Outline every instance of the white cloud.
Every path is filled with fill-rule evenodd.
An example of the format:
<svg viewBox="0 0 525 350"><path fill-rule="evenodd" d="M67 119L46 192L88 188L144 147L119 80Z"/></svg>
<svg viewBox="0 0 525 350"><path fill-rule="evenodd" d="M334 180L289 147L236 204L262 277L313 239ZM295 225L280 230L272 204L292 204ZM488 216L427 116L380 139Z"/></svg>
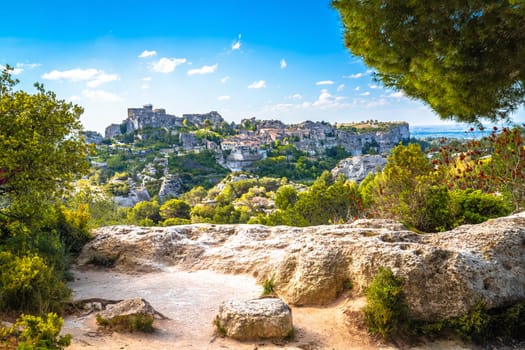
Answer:
<svg viewBox="0 0 525 350"><path fill-rule="evenodd" d="M205 65L200 68L188 70L187 74L191 76L191 75L195 75L200 74L198 75L208 74L212 73L216 71L218 67L218 64L215 64L211 66Z"/></svg>
<svg viewBox="0 0 525 350"><path fill-rule="evenodd" d="M149 76L145 77L141 80L146 81L150 81L153 79Z"/></svg>
<svg viewBox="0 0 525 350"><path fill-rule="evenodd" d="M287 67L287 63L285 59L284 58L280 60L280 67L281 69L285 69Z"/></svg>
<svg viewBox="0 0 525 350"><path fill-rule="evenodd" d="M142 58L153 57L157 55L157 52L154 50L151 51L145 50L138 56L138 58Z"/></svg>
<svg viewBox="0 0 525 350"><path fill-rule="evenodd" d="M337 91L340 92L344 90L345 86L344 84L340 84L337 88Z"/></svg>
<svg viewBox="0 0 525 350"><path fill-rule="evenodd" d="M241 34L238 34L238 39L231 45L231 49L233 50L237 50L240 49L242 44L241 43Z"/></svg>
<svg viewBox="0 0 525 350"><path fill-rule="evenodd" d="M80 98L82 97L75 95L72 96L68 99L72 102L78 101L82 99Z"/></svg>
<svg viewBox="0 0 525 350"><path fill-rule="evenodd" d="M103 75L103 72L93 68L87 69L74 69L62 71L57 70L53 70L49 72L42 75L42 78L48 80L68 80L74 82L91 80L96 78L96 76L102 73Z"/></svg>
<svg viewBox="0 0 525 350"><path fill-rule="evenodd" d="M356 79L361 78L367 75L368 71L367 73L359 73L343 76L343 78L345 78Z"/></svg>
<svg viewBox="0 0 525 350"><path fill-rule="evenodd" d="M170 73L174 71L176 67L183 64L187 62L186 58L169 58L163 57L157 62L152 64L151 68L154 72L163 73Z"/></svg>
<svg viewBox="0 0 525 350"><path fill-rule="evenodd" d="M358 91L361 89L358 85L356 88L355 86L355 89L353 90Z"/></svg>
<svg viewBox="0 0 525 350"><path fill-rule="evenodd" d="M323 89L320 94L318 98L313 104L315 106L324 106L332 104L334 101L334 99L332 95L325 89Z"/></svg>
<svg viewBox="0 0 525 350"><path fill-rule="evenodd" d="M370 85L369 84L369 88L374 89L381 89L382 87L378 85L374 84Z"/></svg>
<svg viewBox="0 0 525 350"><path fill-rule="evenodd" d="M35 63L16 63L16 67L19 68L27 68L32 69L41 66L41 64Z"/></svg>
<svg viewBox="0 0 525 350"><path fill-rule="evenodd" d="M220 101L227 101L231 99L231 97L226 95L222 96L219 96L218 99Z"/></svg>
<svg viewBox="0 0 525 350"><path fill-rule="evenodd" d="M369 108L375 107L382 106L383 106L387 104L387 103L386 99L382 99L384 98L370 102L365 106Z"/></svg>
<svg viewBox="0 0 525 350"><path fill-rule="evenodd" d="M96 76L94 80L89 81L86 85L91 88L94 88L106 83L113 81L119 80L119 79L118 75L114 74L109 74L103 73L101 72L100 74Z"/></svg>
<svg viewBox="0 0 525 350"><path fill-rule="evenodd" d="M248 86L248 88L252 89L256 89L265 88L266 86L266 82L263 80L258 80L260 81L255 81Z"/></svg>
<svg viewBox="0 0 525 350"><path fill-rule="evenodd" d="M84 96L89 99L94 100L105 102L112 102L119 101L121 98L115 94L102 90L89 90L87 89L82 91L83 96Z"/></svg>
<svg viewBox="0 0 525 350"><path fill-rule="evenodd" d="M228 76L224 76L224 77L220 79L221 83L225 83L231 78Z"/></svg>
<svg viewBox="0 0 525 350"><path fill-rule="evenodd" d="M370 92L368 91L364 91L366 92L361 93L360 96L369 96L370 94Z"/></svg>
<svg viewBox="0 0 525 350"><path fill-rule="evenodd" d="M60 80L64 80L72 82L76 82L87 81L86 85L91 88L94 88L106 83L114 81L119 80L119 76L116 74L108 74L101 70L90 68L88 69L74 69L61 71L57 70L53 70L42 75L43 79L56 81Z"/></svg>
<svg viewBox="0 0 525 350"><path fill-rule="evenodd" d="M146 82L141 85L141 89L148 89L150 88L150 84L147 82Z"/></svg>
<svg viewBox="0 0 525 350"><path fill-rule="evenodd" d="M292 95L286 98L290 99L297 100L300 100L304 97L300 94L297 93Z"/></svg>
<svg viewBox="0 0 525 350"><path fill-rule="evenodd" d="M333 85L334 83L333 81L329 80L322 80L324 81L320 81L316 82L316 85Z"/></svg>
<svg viewBox="0 0 525 350"><path fill-rule="evenodd" d="M387 96L389 97L396 98L398 99L406 97L406 96L403 90L399 90L401 91L394 92Z"/></svg>

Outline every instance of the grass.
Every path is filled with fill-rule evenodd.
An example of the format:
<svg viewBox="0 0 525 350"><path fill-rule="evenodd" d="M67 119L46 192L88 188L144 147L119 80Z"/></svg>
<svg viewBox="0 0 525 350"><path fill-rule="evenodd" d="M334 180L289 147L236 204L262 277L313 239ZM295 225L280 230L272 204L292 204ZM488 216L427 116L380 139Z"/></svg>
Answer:
<svg viewBox="0 0 525 350"><path fill-rule="evenodd" d="M153 324L154 320L153 316L149 315L136 314L130 315L123 315L114 317L110 319L103 318L100 314L97 314L96 319L97 323L101 326L118 332L127 332L132 333L136 331L146 333L151 333L154 331Z"/></svg>

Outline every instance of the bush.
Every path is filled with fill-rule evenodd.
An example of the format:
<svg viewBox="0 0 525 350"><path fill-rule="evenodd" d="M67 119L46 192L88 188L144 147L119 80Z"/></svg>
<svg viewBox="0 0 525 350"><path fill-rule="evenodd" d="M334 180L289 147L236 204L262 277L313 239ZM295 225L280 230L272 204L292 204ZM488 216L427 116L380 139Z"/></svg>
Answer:
<svg viewBox="0 0 525 350"><path fill-rule="evenodd" d="M269 278L264 280L262 286L263 286L263 290L261 295L264 296L274 295L275 291L275 286L273 276Z"/></svg>
<svg viewBox="0 0 525 350"><path fill-rule="evenodd" d="M147 333L151 333L154 331L153 324L154 320L153 316L140 314L124 315L117 316L110 319L103 318L100 314L97 314L96 319L97 323L101 326L114 330L118 332L129 332L131 333L137 331Z"/></svg>
<svg viewBox="0 0 525 350"><path fill-rule="evenodd" d="M176 218L171 218L167 219L162 222L162 226L169 226L182 225L191 224L191 220L190 219Z"/></svg>
<svg viewBox="0 0 525 350"><path fill-rule="evenodd" d="M0 340L7 349L15 348L23 350L59 350L70 345L71 335L58 336L63 324L63 319L58 316L54 313L48 313L45 317L41 317L29 315L22 315L13 326L9 328L0 326Z"/></svg>
<svg viewBox="0 0 525 350"><path fill-rule="evenodd" d="M50 311L60 311L61 307L60 303L68 298L71 293L63 281L58 278L56 273L52 267L48 266L40 256L36 255L28 255L21 257L16 256L8 252L2 252L0 255L0 264L3 268L0 272L0 310L15 311L19 311L41 315Z"/></svg>
<svg viewBox="0 0 525 350"><path fill-rule="evenodd" d="M467 224L478 224L487 220L493 218L509 215L512 210L511 204L502 197L484 193L479 190L468 189L466 190L457 190L451 191L451 196L456 209L456 225Z"/></svg>
<svg viewBox="0 0 525 350"><path fill-rule="evenodd" d="M378 334L385 339L389 339L395 332L405 328L408 323L407 312L407 308L404 299L401 279L395 276L391 270L380 267L378 273L373 280L366 292L368 303L364 309L365 321L369 329L372 334Z"/></svg>
<svg viewBox="0 0 525 350"><path fill-rule="evenodd" d="M525 300L507 307L489 310L487 310L482 302L476 303L469 313L465 315L433 323L424 322L419 324L413 324L418 333L428 335L438 335L446 331L455 333L464 339L478 343L485 343L488 341L505 341L518 339L521 340L525 339Z"/></svg>

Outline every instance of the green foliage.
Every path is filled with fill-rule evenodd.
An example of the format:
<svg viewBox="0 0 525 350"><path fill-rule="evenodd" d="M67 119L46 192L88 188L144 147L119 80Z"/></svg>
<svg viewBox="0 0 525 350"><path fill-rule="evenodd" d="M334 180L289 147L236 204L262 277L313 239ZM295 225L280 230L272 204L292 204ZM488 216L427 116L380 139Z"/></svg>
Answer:
<svg viewBox="0 0 525 350"><path fill-rule="evenodd" d="M15 311L19 311L30 313L43 314L52 311L60 311L61 307L60 303L64 300L68 298L70 293L64 282L57 277L56 271L45 263L44 259L37 255L28 255L19 257L9 252L0 252L0 264L3 268L0 272L0 310Z"/></svg>
<svg viewBox="0 0 525 350"><path fill-rule="evenodd" d="M88 204L80 204L77 208L73 209L66 208L65 206L60 206L56 208L56 223L52 226L55 226L66 251L67 252L76 255L79 253L84 245L91 240L92 236L90 232L90 222L91 218Z"/></svg>
<svg viewBox="0 0 525 350"><path fill-rule="evenodd" d="M369 142L365 142L365 143L362 148L362 154L369 154L373 155L378 153L379 147L379 145L375 139L373 139Z"/></svg>
<svg viewBox="0 0 525 350"><path fill-rule="evenodd" d="M221 323L218 315L217 315L214 321L214 324L216 328L217 333L221 336L223 337L227 335L227 331L226 329Z"/></svg>
<svg viewBox="0 0 525 350"><path fill-rule="evenodd" d="M113 267L118 258L118 256L114 255L109 255L98 253L92 253L89 258L90 259L86 262L89 264L102 267Z"/></svg>
<svg viewBox="0 0 525 350"><path fill-rule="evenodd" d="M478 224L489 219L509 215L512 210L512 206L503 197L485 193L479 190L468 189L466 190L457 190L451 191L452 201L455 207L455 219L456 225L467 224Z"/></svg>
<svg viewBox="0 0 525 350"><path fill-rule="evenodd" d="M343 282L343 289L346 290L352 290L353 288L353 283L351 279L345 279Z"/></svg>
<svg viewBox="0 0 525 350"><path fill-rule="evenodd" d="M335 146L325 150L325 156L337 162L338 161L351 156L350 152L346 151L343 147L339 146Z"/></svg>
<svg viewBox="0 0 525 350"><path fill-rule="evenodd" d="M184 225L191 224L191 220L190 219L178 218L170 218L168 219L167 219L162 222L161 223L162 226L169 226Z"/></svg>
<svg viewBox="0 0 525 350"><path fill-rule="evenodd" d="M154 317L151 315L136 314L126 315L122 315L116 316L110 319L103 318L100 314L96 314L96 320L99 325L110 329L119 332L128 332L132 333L135 332L152 333L154 330L153 324L154 322Z"/></svg>
<svg viewBox="0 0 525 350"><path fill-rule="evenodd" d="M280 209L285 210L289 208L293 208L298 199L298 193L294 186L290 185L286 185L281 187L276 191L275 196L275 204L279 210Z"/></svg>
<svg viewBox="0 0 525 350"><path fill-rule="evenodd" d="M191 209L190 205L182 200L178 199L170 199L160 206L160 215L164 220L173 218L190 219L190 209Z"/></svg>
<svg viewBox="0 0 525 350"><path fill-rule="evenodd" d="M160 212L160 204L156 201L141 201L134 206L128 213L128 220L131 224L135 224L145 226L151 226L158 223L161 219Z"/></svg>
<svg viewBox="0 0 525 350"><path fill-rule="evenodd" d="M215 183L217 183L222 177L228 173L228 170L219 165L213 152L208 150L205 150L198 153L190 153L186 155L170 155L169 162L169 172L172 174L179 174L183 180L186 190L188 190L195 186L201 186L208 188Z"/></svg>
<svg viewBox="0 0 525 350"><path fill-rule="evenodd" d="M333 168L339 159L337 158L330 158L319 160L315 160L310 158L307 153L299 150L294 145L278 145L272 149L267 158L253 163L251 167L256 174L260 176L264 176L282 178L286 178L295 181L310 181L320 176L322 172ZM327 150L328 153L333 154L340 157L345 151L336 146L334 149Z"/></svg>
<svg viewBox="0 0 525 350"><path fill-rule="evenodd" d="M37 93L33 94L13 90L17 82L11 78L8 68L0 73L0 150L0 192L3 204L0 208L0 215L15 216L26 221L39 219L40 208L54 198L58 198L77 176L86 172L88 168L87 158L88 146L84 143L81 133L82 128L79 119L83 108L57 99L55 94L45 90L42 85L36 84Z"/></svg>
<svg viewBox="0 0 525 350"><path fill-rule="evenodd" d="M372 334L379 334L383 339L388 339L395 333L406 327L407 321L407 308L404 300L402 282L400 278L395 276L391 270L386 268L380 267L377 274L368 288L366 292L367 300L367 305L364 309L365 321L367 323L369 330Z"/></svg>
<svg viewBox="0 0 525 350"><path fill-rule="evenodd" d="M427 1L384 1L333 0L332 5L339 11L345 32L345 44L353 54L364 59L365 63L376 71L376 79L380 80L388 87L404 91L409 97L424 100L441 118L467 122L479 122L482 117L495 121L507 117L525 101L523 58L525 54L525 35L522 29L525 18L524 3L517 1L480 1L468 2L446 1L437 2Z"/></svg>
<svg viewBox="0 0 525 350"><path fill-rule="evenodd" d="M200 203L206 197L208 192L207 191L204 187L200 186L195 186L189 191L185 193L180 196L180 199L186 202L192 206L194 206Z"/></svg>
<svg viewBox="0 0 525 350"><path fill-rule="evenodd" d="M390 217L401 221L408 225L423 231L438 231L450 228L453 223L450 219L448 193L446 188L439 187L440 174L434 171L430 162L418 144L411 144L407 146L399 145L394 148L383 171L374 176L370 176L361 183L359 192L362 194L370 215L378 217Z"/></svg>
<svg viewBox="0 0 525 350"><path fill-rule="evenodd" d="M129 184L127 182L117 181L112 181L107 183L104 187L105 192L109 195L114 196L126 196L129 194L130 188Z"/></svg>
<svg viewBox="0 0 525 350"><path fill-rule="evenodd" d="M274 295L275 293L275 284L273 276L272 277L265 279L262 284L263 290L261 295L264 296Z"/></svg>
<svg viewBox="0 0 525 350"><path fill-rule="evenodd" d="M497 309L487 310L482 302L477 302L467 314L462 316L448 319L437 322L422 322L413 324L416 333L433 336L452 331L464 339L478 343L485 343L491 341L507 341L510 339L517 339L521 340L525 339L525 301L521 301L509 306Z"/></svg>
<svg viewBox="0 0 525 350"><path fill-rule="evenodd" d="M13 348L24 350L60 350L70 345L71 339L71 335L60 336L59 334L63 324L63 319L54 313L50 313L42 317L29 315L21 315L13 326L8 328L0 325L0 344L4 345L6 350Z"/></svg>
<svg viewBox="0 0 525 350"><path fill-rule="evenodd" d="M451 189L460 189L465 190L470 188L482 191L489 194L500 193L511 202L516 212L525 207L525 131L521 128L516 126L511 129L503 128L500 132L496 126L490 136L477 140L472 140L464 143L446 144L440 147L438 155L433 160L434 166L445 174L444 183Z"/></svg>

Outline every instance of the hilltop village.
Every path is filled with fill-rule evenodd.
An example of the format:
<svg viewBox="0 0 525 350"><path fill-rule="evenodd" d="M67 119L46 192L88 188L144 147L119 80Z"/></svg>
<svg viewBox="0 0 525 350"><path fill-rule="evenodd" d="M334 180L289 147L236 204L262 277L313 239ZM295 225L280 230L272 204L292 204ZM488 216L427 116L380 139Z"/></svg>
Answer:
<svg viewBox="0 0 525 350"><path fill-rule="evenodd" d="M387 153L401 141L409 139L409 124L404 122L390 123L371 121L357 123L332 125L326 122L315 122L307 121L297 124L287 125L278 120L243 119L239 126L234 123L228 124L219 113L214 111L204 114L183 114L181 118L167 113L165 109L155 109L149 104L139 108L128 108L128 117L120 124L112 124L105 129L105 139L121 138L126 140L125 136L135 135L138 139L149 137L141 131L156 129L158 133L167 133L173 141L170 152L199 152L203 150L210 150L222 155L220 164L231 170L242 170L248 168L253 162L265 159L273 145L277 144L291 145L311 156L323 155L329 148L340 147L353 156L370 153L377 154Z"/></svg>
<svg viewBox="0 0 525 350"><path fill-rule="evenodd" d="M115 197L119 205L132 206L141 200L173 198L197 186L212 187L230 173L241 172L258 177L264 176L283 178L300 183L311 183L324 171L332 171L335 175L357 173L356 177L349 180L360 181L369 172L387 163L382 155L388 154L393 147L410 138L409 125L405 122L388 123L371 120L357 123L337 124L307 121L297 124L288 125L278 120L243 119L239 124L226 122L220 114L214 111L204 114L184 114L180 117L166 113L166 109L155 109L149 103L141 108L128 108L128 117L119 124L111 124L105 130L105 136L92 132L84 132L87 142L96 144L96 154L91 157L92 172L89 177L94 184L105 187L105 192Z"/></svg>

